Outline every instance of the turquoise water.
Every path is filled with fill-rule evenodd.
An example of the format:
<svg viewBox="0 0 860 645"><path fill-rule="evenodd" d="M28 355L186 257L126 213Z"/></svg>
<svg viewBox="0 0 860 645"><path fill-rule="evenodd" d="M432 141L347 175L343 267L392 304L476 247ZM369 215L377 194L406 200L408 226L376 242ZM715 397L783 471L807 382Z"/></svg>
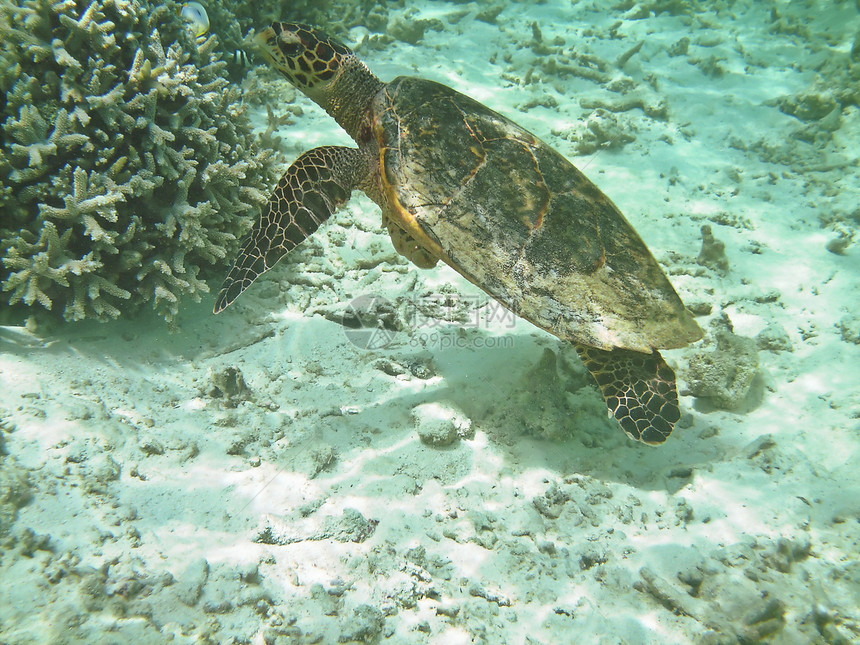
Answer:
<svg viewBox="0 0 860 645"><path fill-rule="evenodd" d="M787 2L481 3L226 5L196 5L0 0L0 133L0 641L7 643L187 642L250 643L849 643L859 639L858 478L858 187L858 6L848 1L819 7ZM519 124L570 160L624 213L704 333L703 340L662 351L677 376L680 418L667 442L653 448L625 437L571 344L519 317L444 263L422 270L397 253L375 202L359 191L217 317L212 312L221 283L287 167L312 147L356 145L332 118L266 64L252 40L275 19L314 23L348 46L384 83L406 74L444 83ZM496 195L531 219L540 181L520 191L501 180L474 197L474 217L493 222ZM478 240L473 281L487 288L507 276L497 248ZM566 247L577 260L589 253L585 231ZM426 142L454 145L427 123ZM442 248L459 249L456 234L442 233ZM635 329L655 324L639 310Z"/></svg>

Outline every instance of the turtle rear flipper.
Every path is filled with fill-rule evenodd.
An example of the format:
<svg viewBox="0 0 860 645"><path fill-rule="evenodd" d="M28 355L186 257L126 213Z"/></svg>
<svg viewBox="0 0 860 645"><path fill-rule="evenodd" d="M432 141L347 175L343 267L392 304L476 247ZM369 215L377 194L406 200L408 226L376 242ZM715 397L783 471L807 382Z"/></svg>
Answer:
<svg viewBox="0 0 860 645"><path fill-rule="evenodd" d="M301 155L289 168L279 182L250 235L243 243L237 258L217 295L214 313L220 313L228 306L261 275L270 269L283 257L309 236L342 205L350 198L352 191L368 178L369 170L367 156L360 149L336 146L325 146L313 149Z"/></svg>
<svg viewBox="0 0 860 645"><path fill-rule="evenodd" d="M409 260L417 267L423 269L432 269L438 262L438 258L420 244L415 238L410 235L390 217L383 213L383 224L388 230L393 246L398 253Z"/></svg>
<svg viewBox="0 0 860 645"><path fill-rule="evenodd" d="M652 445L659 445L667 440L680 416L680 411L676 386L675 374L656 350L649 354L618 348L608 351L576 344L578 353L598 384L609 409L627 434L633 439Z"/></svg>

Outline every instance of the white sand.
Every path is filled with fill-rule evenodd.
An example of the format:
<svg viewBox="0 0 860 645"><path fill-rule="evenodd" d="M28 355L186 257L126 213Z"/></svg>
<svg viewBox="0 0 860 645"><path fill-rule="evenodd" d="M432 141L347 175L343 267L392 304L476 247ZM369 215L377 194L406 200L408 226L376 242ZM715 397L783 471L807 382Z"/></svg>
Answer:
<svg viewBox="0 0 860 645"><path fill-rule="evenodd" d="M848 55L859 28L856 3L712 3L734 8L641 18L601 3L515 4L499 14L497 26L474 18L486 5L428 2L409 19L439 18L445 30L428 30L420 43L358 49L381 78L419 73L469 93L525 125L573 160L620 206L667 270L685 303L713 306L698 322L710 333L699 346L665 353L684 383L728 316L737 335L754 337L771 324L782 328L783 350L760 348L751 390L733 412L718 410L703 397L681 396L686 415L665 447L652 448L629 441L610 418L571 347L523 322L475 320L475 304L493 313L493 303L447 267L420 273L395 255L372 202L358 195L326 227L216 318L209 302L187 305L173 335L155 318L106 325L76 324L49 330L0 329L0 405L6 454L0 461L0 640L4 643L239 643L331 643L359 640L399 643L844 643L860 641L860 434L858 430L860 259L856 245L834 254L825 245L858 224L860 125L856 104L807 122L781 112L771 101L813 90L820 99L849 86ZM405 329L380 351L355 347L333 314L365 294L381 296L398 306L413 301L455 321ZM596 101L617 102L634 96L667 106L667 120L650 118L640 109L608 114L635 142L579 158L574 140ZM346 142L336 124L302 98L304 115L281 133L292 156L313 145ZM625 95L573 74L540 68L562 50L600 58L610 77L627 78ZM725 274L697 264L703 223L725 244L730 270ZM219 373L238 368L249 390L230 399L211 395ZM528 47L536 19L551 53L538 56ZM614 62L641 39L645 44L619 71ZM688 53L669 57L666 49L689 37ZM802 127L819 136L812 144L794 136ZM347 39L355 46L368 32L355 28ZM418 431L445 444L433 447L420 440ZM452 307L429 303L447 292ZM640 6L684 6L679 2L651 2Z"/></svg>

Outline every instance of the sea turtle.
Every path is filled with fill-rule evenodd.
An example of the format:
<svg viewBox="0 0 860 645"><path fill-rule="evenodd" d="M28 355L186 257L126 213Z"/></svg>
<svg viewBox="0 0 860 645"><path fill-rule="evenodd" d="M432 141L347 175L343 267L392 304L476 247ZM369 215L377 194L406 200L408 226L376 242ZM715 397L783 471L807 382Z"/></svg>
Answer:
<svg viewBox="0 0 860 645"><path fill-rule="evenodd" d="M657 349L683 347L703 335L647 247L616 206L562 155L511 120L444 85L420 78L400 77L384 84L343 44L310 26L277 21L256 36L267 59L295 86L327 111L357 143L358 147L322 146L303 153L283 176L218 293L214 311L219 314L259 277L312 233L359 189L378 204L395 249L420 268L431 268L440 259L523 318L573 344L600 387L608 407L630 438L650 444L664 443L680 416L675 376Z"/></svg>

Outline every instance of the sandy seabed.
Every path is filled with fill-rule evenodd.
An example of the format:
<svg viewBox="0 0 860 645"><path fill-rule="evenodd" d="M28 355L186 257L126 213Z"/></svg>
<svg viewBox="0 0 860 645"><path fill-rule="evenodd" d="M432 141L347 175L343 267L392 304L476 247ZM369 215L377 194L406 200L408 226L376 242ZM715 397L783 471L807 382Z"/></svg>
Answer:
<svg viewBox="0 0 860 645"><path fill-rule="evenodd" d="M390 44L356 28L344 37L382 79L413 73L449 84L518 121L570 158L617 203L646 241L707 334L696 346L664 353L678 372L684 416L667 444L655 449L629 441L614 423L571 346L507 314L448 267L419 272L394 253L374 204L358 195L327 225L217 318L208 302L186 306L174 334L157 318L30 331L18 326L0 328L0 640L4 643L596 643L848 643L860 641L860 259L853 240L860 216L858 10L855 3L745 2L692 3L512 3L494 17L485 4L426 2L389 17ZM326 115L299 97L303 112L280 131L289 158L312 146L347 141ZM405 43L416 20L429 20L418 44ZM376 335L355 326L370 320L382 326Z"/></svg>

